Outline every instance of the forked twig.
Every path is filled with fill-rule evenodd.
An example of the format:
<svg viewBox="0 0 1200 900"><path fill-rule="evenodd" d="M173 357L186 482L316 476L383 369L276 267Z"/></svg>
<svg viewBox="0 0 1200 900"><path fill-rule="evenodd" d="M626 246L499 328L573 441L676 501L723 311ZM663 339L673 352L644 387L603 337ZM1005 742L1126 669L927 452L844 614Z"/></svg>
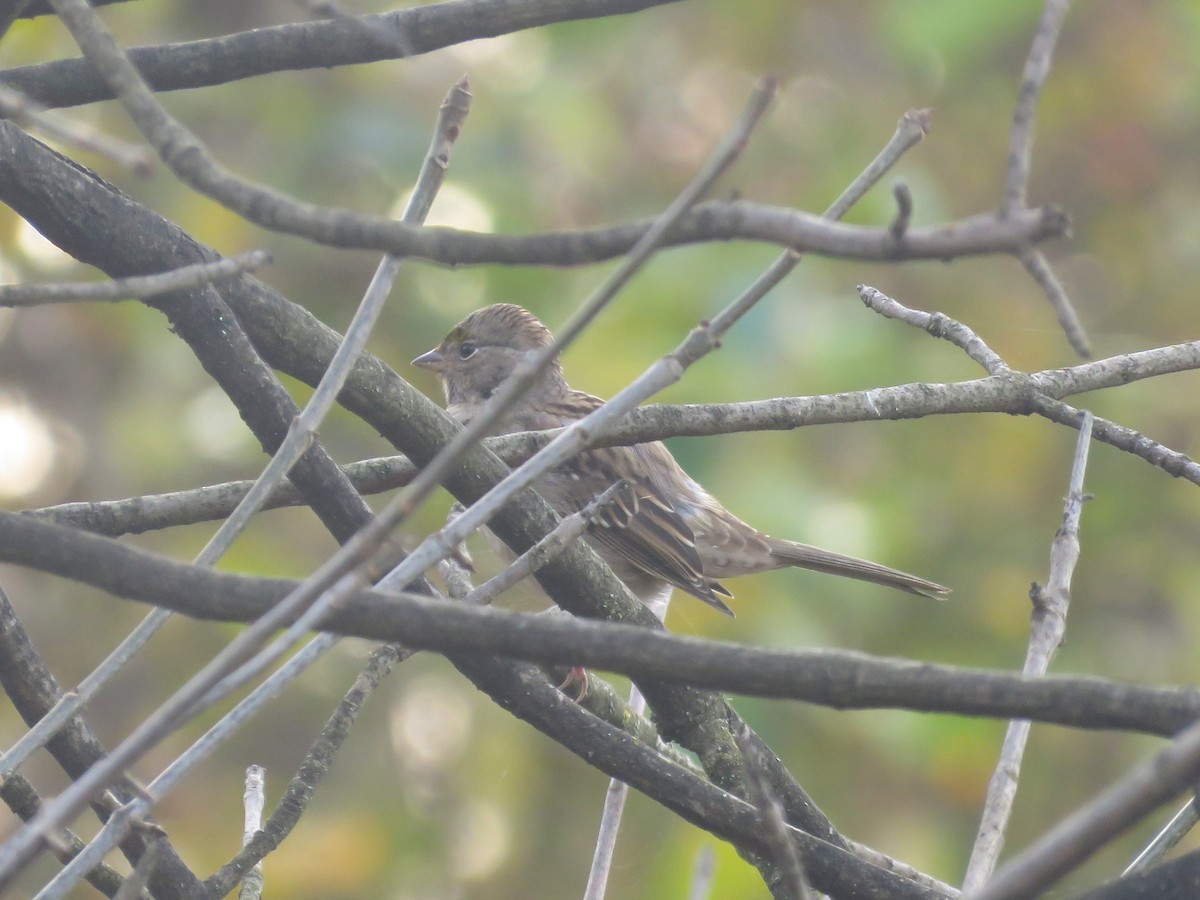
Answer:
<svg viewBox="0 0 1200 900"><path fill-rule="evenodd" d="M1010 132L1010 147L1001 214L1008 217L1026 208L1028 184L1030 175L1033 121L1040 94L1050 71L1056 46L1071 0L1046 0L1022 74ZM1091 358L1090 341L1065 289L1042 253L1027 245L1016 254L1026 270L1046 294L1073 349L1083 358Z"/></svg>

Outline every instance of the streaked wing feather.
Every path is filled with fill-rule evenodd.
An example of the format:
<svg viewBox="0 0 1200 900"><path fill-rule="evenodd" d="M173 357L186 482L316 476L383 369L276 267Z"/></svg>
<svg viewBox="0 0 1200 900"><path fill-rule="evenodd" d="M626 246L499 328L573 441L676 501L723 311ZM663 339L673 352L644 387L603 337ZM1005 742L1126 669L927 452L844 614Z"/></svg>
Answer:
<svg viewBox="0 0 1200 900"><path fill-rule="evenodd" d="M658 490L642 456L649 449L644 445L640 447L613 447L584 451L561 467L561 472L581 487L580 495L594 496L621 479L627 486L597 513L590 532L594 540L655 577L669 582L728 614L733 613L717 595L732 596L723 586L706 577L691 529L684 519ZM575 418L601 405L602 401L589 395L571 392L569 407ZM550 413L560 413L551 406Z"/></svg>

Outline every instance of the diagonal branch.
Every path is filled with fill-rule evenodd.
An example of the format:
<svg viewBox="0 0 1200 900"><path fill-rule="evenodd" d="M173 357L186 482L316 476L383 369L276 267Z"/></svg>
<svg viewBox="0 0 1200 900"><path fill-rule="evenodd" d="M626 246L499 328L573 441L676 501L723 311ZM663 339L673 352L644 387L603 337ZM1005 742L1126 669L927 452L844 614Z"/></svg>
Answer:
<svg viewBox="0 0 1200 900"><path fill-rule="evenodd" d="M994 879L970 900L1017 900L1034 896L1071 871L1105 844L1159 805L1193 786L1200 775L1200 722L1196 722L1181 733L1171 745L1138 765L1123 778L1046 832L1036 843L1011 860L998 871Z"/></svg>

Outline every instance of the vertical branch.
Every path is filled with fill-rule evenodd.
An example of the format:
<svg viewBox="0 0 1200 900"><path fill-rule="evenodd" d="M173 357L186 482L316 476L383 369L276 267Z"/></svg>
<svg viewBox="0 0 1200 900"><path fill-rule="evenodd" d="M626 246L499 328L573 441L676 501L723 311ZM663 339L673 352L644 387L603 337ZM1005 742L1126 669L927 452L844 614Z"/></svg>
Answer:
<svg viewBox="0 0 1200 900"><path fill-rule="evenodd" d="M782 805L771 789L768 773L755 743L751 740L748 727L743 727L733 733L747 770L750 799L759 810L766 824L765 832L779 881L774 887L773 893L797 900L815 900L816 896L808 882L803 864L784 817Z"/></svg>
<svg viewBox="0 0 1200 900"><path fill-rule="evenodd" d="M1013 215L1026 208L1031 159L1033 123L1038 100L1049 73L1056 45L1071 0L1046 0L1043 10L1023 71L1010 130L1010 146L1006 179L1001 211L1004 216ZM1090 342L1070 299L1042 253L1028 245L1018 255L1021 263L1046 294L1073 349L1083 358L1091 358Z"/></svg>
<svg viewBox="0 0 1200 900"><path fill-rule="evenodd" d="M627 784L613 777L607 787L595 848L583 900L604 900L617 838L629 789ZM669 584L660 594L646 602L649 608L660 621L665 621L672 590ZM646 711L646 699L634 683L630 689L628 704L631 711L639 717Z"/></svg>
<svg viewBox="0 0 1200 900"><path fill-rule="evenodd" d="M1086 411L1079 433L1064 511L1063 523L1052 541L1049 577L1045 589L1034 583L1030 593L1033 609L1029 644L1023 674L1029 677L1043 677L1063 639L1070 596L1070 583L1080 551L1078 530L1084 500L1083 485L1092 431L1092 415ZM990 782L981 822L963 885L963 893L969 895L981 889L991 876L1003 846L1005 832L1017 791L1021 765L1030 730L1029 720L1015 720L1009 724L995 771Z"/></svg>
<svg viewBox="0 0 1200 900"><path fill-rule="evenodd" d="M243 847L247 847L261 828L263 811L265 804L265 769L257 765L251 765L246 770L243 800L244 808ZM264 884L261 859L253 865L243 878L239 893L239 900L257 900L261 898Z"/></svg>
<svg viewBox="0 0 1200 900"><path fill-rule="evenodd" d="M1049 73L1057 41L1071 0L1047 0L1023 70L1010 131L1010 147L1007 173L1002 210L1007 214L1015 212L1026 206L1031 157L1033 120L1042 89Z"/></svg>

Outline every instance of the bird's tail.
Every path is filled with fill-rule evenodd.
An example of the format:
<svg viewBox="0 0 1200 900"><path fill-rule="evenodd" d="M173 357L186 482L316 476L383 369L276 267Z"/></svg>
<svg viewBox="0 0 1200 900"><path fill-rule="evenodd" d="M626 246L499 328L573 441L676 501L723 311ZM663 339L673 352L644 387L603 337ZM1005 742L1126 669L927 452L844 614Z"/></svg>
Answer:
<svg viewBox="0 0 1200 900"><path fill-rule="evenodd" d="M944 599L951 589L937 583L878 564L799 543L770 538L770 554L783 564L865 581L890 587L933 599Z"/></svg>

